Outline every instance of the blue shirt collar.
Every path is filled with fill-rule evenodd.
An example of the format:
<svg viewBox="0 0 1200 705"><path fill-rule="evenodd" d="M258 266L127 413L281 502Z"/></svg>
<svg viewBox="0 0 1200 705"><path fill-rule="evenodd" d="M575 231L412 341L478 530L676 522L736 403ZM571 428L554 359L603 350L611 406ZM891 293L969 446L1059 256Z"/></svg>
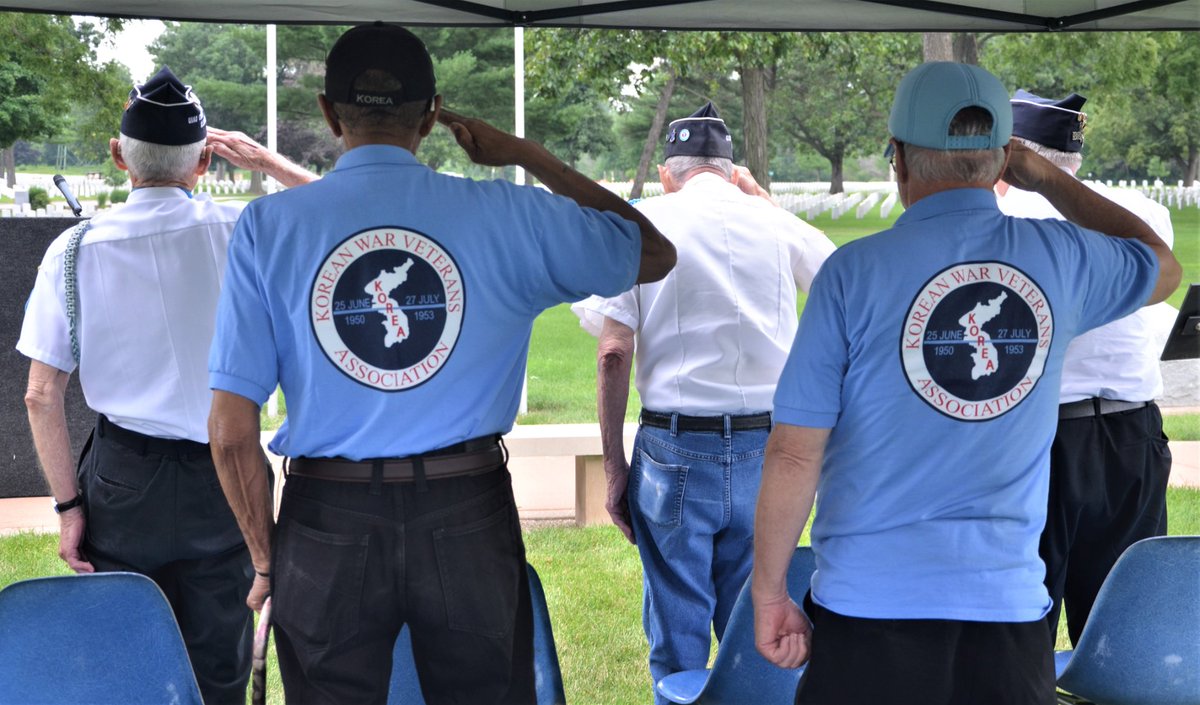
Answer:
<svg viewBox="0 0 1200 705"><path fill-rule="evenodd" d="M942 215L951 212L973 210L989 210L1000 213L994 192L988 189L976 188L959 188L939 192L925 197L913 204L900 215L896 222L896 226Z"/></svg>
<svg viewBox="0 0 1200 705"><path fill-rule="evenodd" d="M336 171L368 165L384 163L388 164L417 165L421 164L412 153L405 149L397 146L374 144L357 147L343 154L337 161L335 167Z"/></svg>

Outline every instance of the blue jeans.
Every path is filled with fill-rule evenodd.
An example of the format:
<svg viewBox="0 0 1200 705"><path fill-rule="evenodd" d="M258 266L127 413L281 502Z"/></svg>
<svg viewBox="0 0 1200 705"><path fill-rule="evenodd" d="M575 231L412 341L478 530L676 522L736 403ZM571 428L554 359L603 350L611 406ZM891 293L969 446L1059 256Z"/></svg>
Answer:
<svg viewBox="0 0 1200 705"><path fill-rule="evenodd" d="M676 671L706 668L710 650L710 627L720 641L736 599L752 567L754 513L761 476L763 457L769 430L710 432L681 432L642 426L636 436L628 488L630 513L644 574L643 626L649 643L649 663L653 683ZM669 703L656 695L656 703Z"/></svg>

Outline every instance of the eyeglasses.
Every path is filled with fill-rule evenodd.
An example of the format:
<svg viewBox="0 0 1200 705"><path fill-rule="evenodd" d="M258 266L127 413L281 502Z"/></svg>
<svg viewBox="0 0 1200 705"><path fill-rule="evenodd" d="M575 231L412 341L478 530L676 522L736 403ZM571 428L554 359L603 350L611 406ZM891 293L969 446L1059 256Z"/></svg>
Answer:
<svg viewBox="0 0 1200 705"><path fill-rule="evenodd" d="M899 146L903 144L903 143L892 139L885 150L884 155L893 171L895 170L895 156Z"/></svg>

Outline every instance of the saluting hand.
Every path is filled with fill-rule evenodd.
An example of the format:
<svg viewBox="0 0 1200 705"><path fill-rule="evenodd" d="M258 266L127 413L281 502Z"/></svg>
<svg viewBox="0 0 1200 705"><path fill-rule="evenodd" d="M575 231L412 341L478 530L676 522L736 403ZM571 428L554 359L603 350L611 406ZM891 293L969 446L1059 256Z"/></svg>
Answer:
<svg viewBox="0 0 1200 705"><path fill-rule="evenodd" d="M1018 188L1029 191L1037 191L1046 179L1060 170L1050 162L1023 144L1014 140L1010 143L1009 158L1001 179L1009 184Z"/></svg>
<svg viewBox="0 0 1200 705"><path fill-rule="evenodd" d="M522 140L481 120L466 117L442 108L439 113L438 120L449 128L459 145L467 154L474 163L489 166L508 166L518 163L518 154Z"/></svg>

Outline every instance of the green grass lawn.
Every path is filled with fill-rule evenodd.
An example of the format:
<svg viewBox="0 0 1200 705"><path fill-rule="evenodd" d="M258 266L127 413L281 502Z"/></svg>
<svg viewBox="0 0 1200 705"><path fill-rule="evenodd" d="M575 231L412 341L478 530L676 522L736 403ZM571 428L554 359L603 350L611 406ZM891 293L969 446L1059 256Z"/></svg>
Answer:
<svg viewBox="0 0 1200 705"><path fill-rule="evenodd" d="M612 526L584 528L552 527L526 529L525 536L528 559L537 569L543 582L552 620L568 701L574 705L633 705L650 701L650 684L646 662L647 648L641 626L641 566L635 549ZM20 579L66 573L65 565L57 559L57 535L23 534L0 538L0 587ZM1174 535L1200 535L1200 491L1172 487L1168 492L1169 532ZM282 693L273 654L269 666L268 703L283 705ZM1068 648L1064 632L1060 632L1058 648ZM800 543L808 543L807 533Z"/></svg>

